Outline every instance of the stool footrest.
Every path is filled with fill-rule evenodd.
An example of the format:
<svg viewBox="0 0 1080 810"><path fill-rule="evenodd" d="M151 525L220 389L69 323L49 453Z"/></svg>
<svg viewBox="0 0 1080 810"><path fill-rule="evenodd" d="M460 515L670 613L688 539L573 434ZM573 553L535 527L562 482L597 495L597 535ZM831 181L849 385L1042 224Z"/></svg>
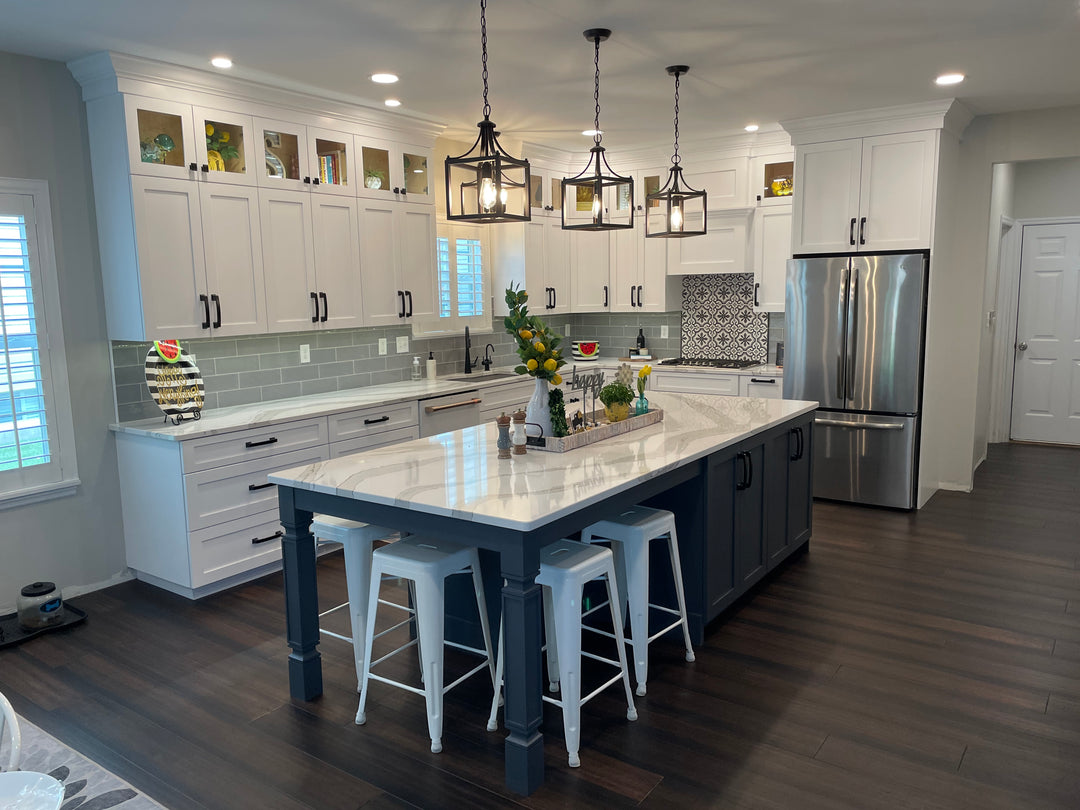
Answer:
<svg viewBox="0 0 1080 810"><path fill-rule="evenodd" d="M338 611L349 607L349 602L347 601L345 602L318 614L320 619L325 616L329 615Z"/></svg>
<svg viewBox="0 0 1080 810"><path fill-rule="evenodd" d="M488 663L486 660L474 668L460 677L449 685L444 686L442 691L444 695L452 689L470 677L483 670L488 669Z"/></svg>
<svg viewBox="0 0 1080 810"><path fill-rule="evenodd" d="M326 636L332 637L351 644L353 641L352 637L344 635L322 628L320 628L320 634Z"/></svg>
<svg viewBox="0 0 1080 810"><path fill-rule="evenodd" d="M409 648L415 646L419 643L417 639L412 639L412 640L370 663L369 669L383 662ZM388 630L383 633L390 632L390 630Z"/></svg>
<svg viewBox="0 0 1080 810"><path fill-rule="evenodd" d="M614 676L606 682L599 686L592 692L579 700L579 705L584 705L592 699L616 683L622 680L621 666L620 673ZM560 699L552 698L547 695L543 695L542 700L556 706L562 707L564 702ZM620 666L616 662L615 666Z"/></svg>
<svg viewBox="0 0 1080 810"><path fill-rule="evenodd" d="M383 676L378 675L369 671L367 677L372 680L374 680L411 692L423 697L427 694L424 689L410 686Z"/></svg>
<svg viewBox="0 0 1080 810"><path fill-rule="evenodd" d="M648 643L650 643L664 635L670 631L682 625L683 621L680 616L679 620L676 621L652 635L648 637Z"/></svg>

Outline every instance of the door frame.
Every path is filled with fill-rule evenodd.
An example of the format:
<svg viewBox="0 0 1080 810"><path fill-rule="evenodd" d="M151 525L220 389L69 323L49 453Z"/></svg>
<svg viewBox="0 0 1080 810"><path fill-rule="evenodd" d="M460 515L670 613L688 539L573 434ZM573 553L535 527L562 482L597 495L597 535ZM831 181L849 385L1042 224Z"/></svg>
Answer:
<svg viewBox="0 0 1080 810"><path fill-rule="evenodd" d="M1026 226L1072 224L1080 224L1080 217L1074 216L1013 219L1002 216L996 314L997 327L993 339L993 359L988 441L992 443L1011 441L1012 402L1015 366L1015 349L1018 327L1023 231Z"/></svg>

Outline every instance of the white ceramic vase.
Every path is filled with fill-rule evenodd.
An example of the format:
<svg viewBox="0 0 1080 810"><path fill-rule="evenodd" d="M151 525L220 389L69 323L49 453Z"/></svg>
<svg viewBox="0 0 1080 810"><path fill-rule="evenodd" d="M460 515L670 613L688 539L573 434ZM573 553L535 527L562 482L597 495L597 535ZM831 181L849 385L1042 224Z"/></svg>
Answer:
<svg viewBox="0 0 1080 810"><path fill-rule="evenodd" d="M541 378L536 378L536 385L532 396L526 407L526 430L529 435L537 435L537 429L532 425L539 425L543 431L541 435L548 438L553 435L550 415L549 402L548 382Z"/></svg>

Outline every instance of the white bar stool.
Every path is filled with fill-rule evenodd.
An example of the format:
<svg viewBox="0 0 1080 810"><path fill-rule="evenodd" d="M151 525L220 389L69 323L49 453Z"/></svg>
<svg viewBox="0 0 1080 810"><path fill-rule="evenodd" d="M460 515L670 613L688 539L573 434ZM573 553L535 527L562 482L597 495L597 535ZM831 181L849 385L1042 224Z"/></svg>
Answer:
<svg viewBox="0 0 1080 810"><path fill-rule="evenodd" d="M629 606L637 695L643 696L647 693L648 645L671 630L682 625L687 662L695 662L689 632L674 513L668 511L637 505L610 519L597 522L582 530L582 543L610 543L615 558L619 588ZM666 539L668 547L679 609L649 603L649 549L651 540ZM653 634L649 634L649 608L679 617L676 621Z"/></svg>
<svg viewBox="0 0 1080 810"><path fill-rule="evenodd" d="M543 587L544 613L549 642L547 647L549 675L555 663L561 684L562 700L544 695L543 700L562 708L569 767L580 767L580 708L588 701L619 680L623 680L628 704L627 719L633 721L637 719L628 673L621 614L614 606L620 604L612 553L607 548L586 545L563 539L544 547L540 555L540 571L535 581ZM581 599L585 583L600 577L605 578L613 623L614 635L598 631L582 623ZM585 697L581 697L581 660L583 656L614 666L620 671ZM619 658L617 662L581 650L581 630L590 630L615 639ZM504 665L504 637L500 633L495 681L497 686L487 727L490 732L496 729Z"/></svg>
<svg viewBox="0 0 1080 810"><path fill-rule="evenodd" d="M346 636L320 627L320 634L348 642L353 646L357 680L357 690L359 692L364 670L364 657L363 634L365 627L370 584L371 561L374 543L381 540L392 541L396 536L396 531L387 528L327 515L316 515L310 528L317 545L332 542L339 543L343 545L348 601L320 613L319 619L343 609L349 609L351 636ZM381 603L411 612L412 608L380 599Z"/></svg>
<svg viewBox="0 0 1080 810"><path fill-rule="evenodd" d="M442 751L443 695L487 666L494 685L495 669L477 549L427 537L411 536L373 552L365 636L364 659L367 664L362 675L360 700L355 722L361 725L366 722L366 700L370 681L375 680L395 686L425 697L432 753ZM375 634L375 624L378 598L378 585L384 575L406 578L414 583L418 637L377 660L371 661L373 641L395 628ZM449 575L471 573L485 646L482 650L444 640L444 584ZM425 689L420 689L371 672L375 666L418 643ZM444 687L443 666L445 645L483 656L485 661Z"/></svg>

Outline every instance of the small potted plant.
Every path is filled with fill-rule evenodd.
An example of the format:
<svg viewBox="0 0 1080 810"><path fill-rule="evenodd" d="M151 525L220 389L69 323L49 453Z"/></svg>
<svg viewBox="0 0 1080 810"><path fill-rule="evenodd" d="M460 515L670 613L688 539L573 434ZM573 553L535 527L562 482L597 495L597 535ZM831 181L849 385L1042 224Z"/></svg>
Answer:
<svg viewBox="0 0 1080 810"><path fill-rule="evenodd" d="M625 420L629 414L629 407L634 399L634 392L625 384L618 382L613 382L604 386L599 393L599 397L605 408L605 414L611 423Z"/></svg>
<svg viewBox="0 0 1080 810"><path fill-rule="evenodd" d="M383 188L384 182L383 172L376 169L365 169L365 184L367 188L376 190Z"/></svg>

